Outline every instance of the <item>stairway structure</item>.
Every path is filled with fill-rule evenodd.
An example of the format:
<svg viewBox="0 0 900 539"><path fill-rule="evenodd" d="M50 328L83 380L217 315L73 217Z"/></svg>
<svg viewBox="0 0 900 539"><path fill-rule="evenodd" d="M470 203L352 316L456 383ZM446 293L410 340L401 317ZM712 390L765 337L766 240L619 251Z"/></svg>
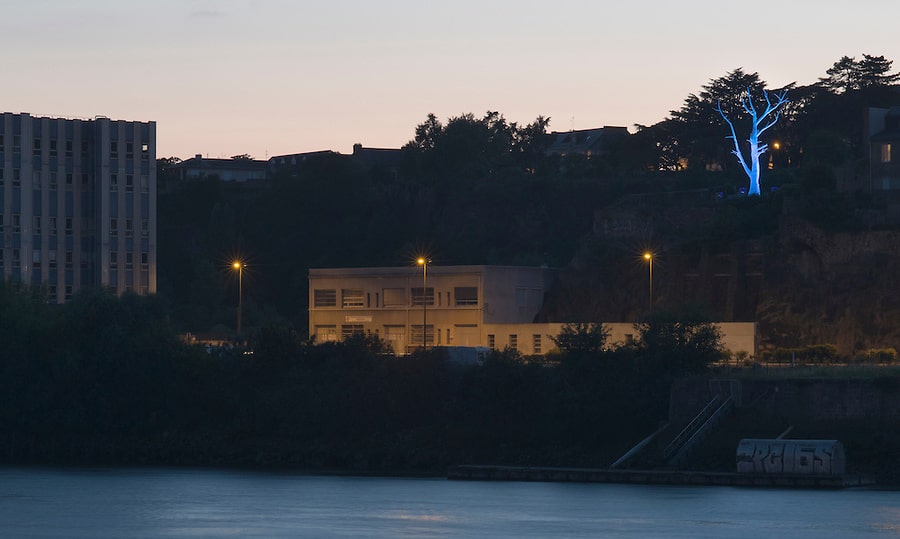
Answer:
<svg viewBox="0 0 900 539"><path fill-rule="evenodd" d="M739 382L730 380L712 380L710 384L711 399L693 418L665 447L660 450L665 440L664 433L668 428L667 424L643 440L616 461L610 465L609 469L619 469L625 467L627 463L641 462L645 465L649 464L653 467L680 467L693 449L723 421L735 407L736 397L736 387L740 388Z"/></svg>

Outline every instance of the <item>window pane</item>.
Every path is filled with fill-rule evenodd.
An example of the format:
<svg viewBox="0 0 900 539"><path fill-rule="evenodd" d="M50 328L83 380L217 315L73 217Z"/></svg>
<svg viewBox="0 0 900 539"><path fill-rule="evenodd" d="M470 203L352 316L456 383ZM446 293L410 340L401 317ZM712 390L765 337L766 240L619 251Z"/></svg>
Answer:
<svg viewBox="0 0 900 539"><path fill-rule="evenodd" d="M363 289L342 289L342 307L365 307L365 295Z"/></svg>
<svg viewBox="0 0 900 539"><path fill-rule="evenodd" d="M455 305L478 305L478 291L477 287L457 287L454 289L455 301Z"/></svg>
<svg viewBox="0 0 900 539"><path fill-rule="evenodd" d="M336 290L332 289L316 289L314 292L314 307L336 307Z"/></svg>

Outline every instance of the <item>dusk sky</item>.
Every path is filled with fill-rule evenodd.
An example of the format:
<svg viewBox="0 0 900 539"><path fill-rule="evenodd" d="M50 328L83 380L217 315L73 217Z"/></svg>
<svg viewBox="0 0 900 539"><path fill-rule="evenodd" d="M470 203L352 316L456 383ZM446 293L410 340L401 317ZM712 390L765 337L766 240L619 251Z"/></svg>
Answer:
<svg viewBox="0 0 900 539"><path fill-rule="evenodd" d="M551 117L550 130L657 123L710 80L738 67L757 73L772 86L813 83L842 56L883 55L900 69L900 1L871 0L835 3L812 0L750 3L697 0L671 2L572 0L456 0L449 2L398 0L365 1L245 0L34 0L19 2L4 0L0 15L3 111L78 118L104 117L157 122L157 157L226 157L246 153L260 159L281 154L329 149L349 154L355 142L370 147L400 147L414 136L414 128L432 112L442 120L467 112L500 111L510 122L529 123L539 115Z"/></svg>

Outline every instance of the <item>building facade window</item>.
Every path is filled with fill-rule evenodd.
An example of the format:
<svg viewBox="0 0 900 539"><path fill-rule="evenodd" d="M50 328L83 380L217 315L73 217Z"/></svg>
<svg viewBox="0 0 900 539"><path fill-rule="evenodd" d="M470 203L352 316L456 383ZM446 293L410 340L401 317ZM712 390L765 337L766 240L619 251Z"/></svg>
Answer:
<svg viewBox="0 0 900 539"><path fill-rule="evenodd" d="M474 306L478 305L478 287L454 287L455 305L460 306Z"/></svg>
<svg viewBox="0 0 900 539"><path fill-rule="evenodd" d="M533 342L533 354L542 354L542 336L539 334L533 334L532 338Z"/></svg>
<svg viewBox="0 0 900 539"><path fill-rule="evenodd" d="M435 334L433 325L429 324L424 327L424 332L421 324L411 326L411 337L410 342L411 344L420 346L424 344L426 345L430 345L434 343Z"/></svg>
<svg viewBox="0 0 900 539"><path fill-rule="evenodd" d="M342 308L356 308L365 307L365 294L363 289L342 289Z"/></svg>
<svg viewBox="0 0 900 539"><path fill-rule="evenodd" d="M335 325L320 325L316 327L315 337L317 342L333 342L337 341L337 333Z"/></svg>
<svg viewBox="0 0 900 539"><path fill-rule="evenodd" d="M336 289L316 289L314 292L314 307L336 307Z"/></svg>
<svg viewBox="0 0 900 539"><path fill-rule="evenodd" d="M341 339L346 340L354 334L360 334L364 333L364 326L361 324L343 324L341 327Z"/></svg>
<svg viewBox="0 0 900 539"><path fill-rule="evenodd" d="M406 290L402 288L385 288L382 290L383 296L383 307L403 307L407 306L406 294Z"/></svg>
<svg viewBox="0 0 900 539"><path fill-rule="evenodd" d="M509 348L513 350L517 350L518 348L517 335L515 334L510 334L509 337Z"/></svg>
<svg viewBox="0 0 900 539"><path fill-rule="evenodd" d="M881 145L881 163L890 163L892 159L891 148L891 143L886 143Z"/></svg>
<svg viewBox="0 0 900 539"><path fill-rule="evenodd" d="M413 287L411 290L412 304L413 306L434 305L435 300L433 287L424 288L420 287Z"/></svg>

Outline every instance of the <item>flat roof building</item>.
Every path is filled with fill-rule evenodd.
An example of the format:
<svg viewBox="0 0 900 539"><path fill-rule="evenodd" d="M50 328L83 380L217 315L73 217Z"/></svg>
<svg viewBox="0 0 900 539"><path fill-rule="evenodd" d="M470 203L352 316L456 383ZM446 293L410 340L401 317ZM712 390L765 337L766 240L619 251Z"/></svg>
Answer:
<svg viewBox="0 0 900 539"><path fill-rule="evenodd" d="M317 342L341 341L354 333L369 333L377 335L391 345L395 353L402 354L424 347L484 347L490 349L514 349L524 354L545 354L556 348L552 340L567 322L535 322L557 273L550 268L479 265L445 266L429 265L425 266L309 269L309 335ZM723 346L734 352L745 352L756 355L756 323L716 323L723 332ZM610 333L608 341L612 347L634 342L636 330L631 322L603 322Z"/></svg>
<svg viewBox="0 0 900 539"><path fill-rule="evenodd" d="M92 120L38 117L25 113L1 113L0 121L0 277L37 287L46 286L49 302L62 303L80 288L106 287L120 293L130 290L143 294L156 293L156 122L119 121L100 116Z"/></svg>
<svg viewBox="0 0 900 539"><path fill-rule="evenodd" d="M366 332L377 334L391 345L396 353L405 353L423 346L485 346L489 345L487 327L498 324L527 324L533 322L543 304L544 295L553 279L554 271L547 268L500 266L429 266L326 269L309 269L309 334L319 342L340 340L355 332Z"/></svg>

